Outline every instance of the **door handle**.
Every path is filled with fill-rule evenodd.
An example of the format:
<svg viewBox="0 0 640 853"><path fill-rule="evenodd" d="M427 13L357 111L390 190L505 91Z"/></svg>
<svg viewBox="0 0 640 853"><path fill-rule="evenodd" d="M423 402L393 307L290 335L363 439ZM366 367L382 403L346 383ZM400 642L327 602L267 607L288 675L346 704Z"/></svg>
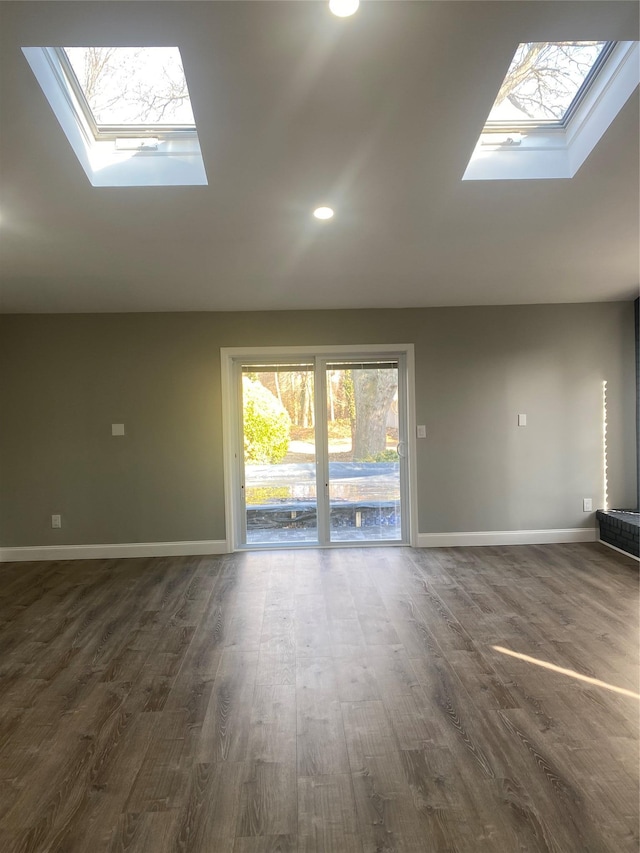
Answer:
<svg viewBox="0 0 640 853"><path fill-rule="evenodd" d="M405 450L406 446L406 442L404 441L399 441L396 450L397 453L400 458L406 458L406 454Z"/></svg>

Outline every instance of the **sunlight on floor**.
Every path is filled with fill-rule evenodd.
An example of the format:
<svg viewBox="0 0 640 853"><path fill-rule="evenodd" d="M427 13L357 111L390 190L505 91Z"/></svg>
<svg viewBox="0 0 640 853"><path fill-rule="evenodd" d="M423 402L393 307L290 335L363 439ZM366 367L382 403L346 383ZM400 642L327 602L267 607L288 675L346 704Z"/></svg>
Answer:
<svg viewBox="0 0 640 853"><path fill-rule="evenodd" d="M510 650L500 646L491 646L494 650L526 662L535 664L539 666L550 670L585 682L597 686L602 687L611 691L640 700L640 694L634 692L627 689L615 686L597 679L586 676L573 670L563 668L548 662L517 652Z"/></svg>

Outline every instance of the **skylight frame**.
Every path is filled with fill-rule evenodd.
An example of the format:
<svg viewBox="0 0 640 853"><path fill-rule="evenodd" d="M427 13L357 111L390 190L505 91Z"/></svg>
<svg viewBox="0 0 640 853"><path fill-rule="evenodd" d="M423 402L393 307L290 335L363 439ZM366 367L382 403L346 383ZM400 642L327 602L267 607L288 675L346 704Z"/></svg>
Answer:
<svg viewBox="0 0 640 853"><path fill-rule="evenodd" d="M180 130L166 133L156 126L151 133L136 134L133 127L115 128L98 139L64 70L56 46L22 46L22 52L64 134L88 179L92 187L135 187L208 186L208 181L196 125L195 132ZM127 139L122 137L130 137L131 144L127 144ZM153 137L154 143L146 144Z"/></svg>
<svg viewBox="0 0 640 853"><path fill-rule="evenodd" d="M83 118L96 141L116 140L118 138L146 138L181 139L197 137L197 129L195 123L187 125L146 123L137 125L129 124L103 124L97 122L95 116L64 47L53 47L52 51L55 55L64 78L63 84L69 88L76 103L75 108L81 112Z"/></svg>
<svg viewBox="0 0 640 853"><path fill-rule="evenodd" d="M481 132L462 177L462 181L562 179L573 178L640 83L640 41L619 41L614 42L599 70L592 78L564 127L556 123L551 126L537 124L531 128L520 127L510 130L503 128Z"/></svg>
<svg viewBox="0 0 640 853"><path fill-rule="evenodd" d="M561 130L566 129L601 71L619 42L613 41L607 41L585 77L564 114L561 120L551 119L525 119L514 121L486 120L482 134L528 131L528 133L534 133L538 130L544 132L556 129ZM560 44L560 42L548 42L544 44Z"/></svg>

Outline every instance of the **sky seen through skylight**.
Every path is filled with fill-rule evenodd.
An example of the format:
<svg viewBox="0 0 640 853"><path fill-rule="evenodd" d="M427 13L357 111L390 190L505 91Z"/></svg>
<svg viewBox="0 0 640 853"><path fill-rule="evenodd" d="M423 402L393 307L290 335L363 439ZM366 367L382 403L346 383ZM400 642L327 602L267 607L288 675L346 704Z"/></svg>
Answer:
<svg viewBox="0 0 640 853"><path fill-rule="evenodd" d="M194 127L195 123L180 54L178 47L68 47L64 50L99 128L106 125L159 127L166 126Z"/></svg>
<svg viewBox="0 0 640 853"><path fill-rule="evenodd" d="M536 121L541 122L561 122L570 108L581 87L608 42L584 42L534 43L523 43L519 45L488 118L487 125L493 122L512 123Z"/></svg>

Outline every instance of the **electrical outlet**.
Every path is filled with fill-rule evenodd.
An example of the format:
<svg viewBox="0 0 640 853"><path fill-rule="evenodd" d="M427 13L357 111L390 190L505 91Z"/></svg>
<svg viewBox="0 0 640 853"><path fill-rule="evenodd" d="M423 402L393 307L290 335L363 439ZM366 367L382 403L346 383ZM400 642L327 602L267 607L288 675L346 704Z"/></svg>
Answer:
<svg viewBox="0 0 640 853"><path fill-rule="evenodd" d="M51 527L55 529L57 529L61 528L62 524L61 523L61 515L59 514L53 514L51 517Z"/></svg>
<svg viewBox="0 0 640 853"><path fill-rule="evenodd" d="M586 512L592 512L593 510L592 503L592 499L590 498L584 498L583 501L583 511Z"/></svg>

